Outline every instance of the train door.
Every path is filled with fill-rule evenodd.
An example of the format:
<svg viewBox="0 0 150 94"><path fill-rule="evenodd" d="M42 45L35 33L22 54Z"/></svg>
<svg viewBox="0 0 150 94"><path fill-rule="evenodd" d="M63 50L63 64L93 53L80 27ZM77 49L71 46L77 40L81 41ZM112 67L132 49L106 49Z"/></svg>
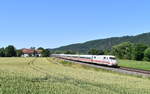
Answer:
<svg viewBox="0 0 150 94"><path fill-rule="evenodd" d="M91 62L93 63L94 56L92 54Z"/></svg>
<svg viewBox="0 0 150 94"><path fill-rule="evenodd" d="M106 62L109 62L109 57L106 57Z"/></svg>

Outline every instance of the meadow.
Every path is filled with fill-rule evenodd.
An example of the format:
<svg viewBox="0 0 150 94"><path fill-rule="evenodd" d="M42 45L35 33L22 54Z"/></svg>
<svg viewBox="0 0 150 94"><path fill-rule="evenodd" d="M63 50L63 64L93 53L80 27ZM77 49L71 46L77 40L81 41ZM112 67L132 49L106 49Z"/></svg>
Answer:
<svg viewBox="0 0 150 94"><path fill-rule="evenodd" d="M125 75L103 71L99 69L92 68L77 64L69 64L61 60L60 60L53 58L0 58L0 94L150 94L150 80L146 78L142 78L126 75Z"/></svg>
<svg viewBox="0 0 150 94"><path fill-rule="evenodd" d="M146 70L150 70L150 62L145 61L141 61L129 60L118 60L119 66L122 66L134 68L142 69Z"/></svg>

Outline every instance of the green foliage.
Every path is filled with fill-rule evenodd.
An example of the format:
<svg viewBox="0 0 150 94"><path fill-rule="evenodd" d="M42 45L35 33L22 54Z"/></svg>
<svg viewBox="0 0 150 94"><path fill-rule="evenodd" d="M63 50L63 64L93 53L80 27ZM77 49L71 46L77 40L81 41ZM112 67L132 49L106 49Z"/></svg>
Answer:
<svg viewBox="0 0 150 94"><path fill-rule="evenodd" d="M66 50L68 51L64 52L64 54L76 54L76 52L70 50Z"/></svg>
<svg viewBox="0 0 150 94"><path fill-rule="evenodd" d="M4 48L0 48L0 57L5 57L5 49Z"/></svg>
<svg viewBox="0 0 150 94"><path fill-rule="evenodd" d="M148 46L144 44L136 44L129 42L125 42L120 44L119 45L113 46L112 50L112 54L116 56L121 59L130 59L139 60L143 60L144 56L144 52Z"/></svg>
<svg viewBox="0 0 150 94"><path fill-rule="evenodd" d="M50 54L64 54L65 51L56 51L50 49L48 50L52 53Z"/></svg>
<svg viewBox="0 0 150 94"><path fill-rule="evenodd" d="M40 47L36 50L42 50L43 52L44 48Z"/></svg>
<svg viewBox="0 0 150 94"><path fill-rule="evenodd" d="M12 57L16 56L16 50L14 46L10 45L9 46L5 48L5 56L8 57Z"/></svg>
<svg viewBox="0 0 150 94"><path fill-rule="evenodd" d="M49 57L51 53L50 52L48 49L44 49L42 52L42 57Z"/></svg>
<svg viewBox="0 0 150 94"><path fill-rule="evenodd" d="M105 55L111 55L112 54L110 49L105 49L104 52Z"/></svg>
<svg viewBox="0 0 150 94"><path fill-rule="evenodd" d="M37 53L34 49L33 55L36 56Z"/></svg>
<svg viewBox="0 0 150 94"><path fill-rule="evenodd" d="M22 50L16 50L16 55L17 57L21 57L22 53Z"/></svg>
<svg viewBox="0 0 150 94"><path fill-rule="evenodd" d="M144 52L146 48L147 50L147 46L143 44L134 44L133 48L133 52L132 50L133 54L132 52L133 58L135 60L143 60L144 56Z"/></svg>
<svg viewBox="0 0 150 94"><path fill-rule="evenodd" d="M37 48L35 47L30 47L30 49L35 50Z"/></svg>
<svg viewBox="0 0 150 94"><path fill-rule="evenodd" d="M149 61L150 61L150 48L147 48L144 53L144 60Z"/></svg>
<svg viewBox="0 0 150 94"><path fill-rule="evenodd" d="M121 59L132 59L132 52L133 44L129 42L125 42L118 45L114 46L113 45L112 53L116 56Z"/></svg>
<svg viewBox="0 0 150 94"><path fill-rule="evenodd" d="M93 55L104 55L104 51L95 49L91 49L88 53L88 54Z"/></svg>

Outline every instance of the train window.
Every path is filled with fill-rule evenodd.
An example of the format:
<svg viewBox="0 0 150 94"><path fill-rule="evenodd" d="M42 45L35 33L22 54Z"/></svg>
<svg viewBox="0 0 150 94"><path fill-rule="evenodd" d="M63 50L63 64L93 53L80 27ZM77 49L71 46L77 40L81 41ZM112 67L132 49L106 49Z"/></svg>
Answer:
<svg viewBox="0 0 150 94"><path fill-rule="evenodd" d="M106 57L103 58L106 59Z"/></svg>
<svg viewBox="0 0 150 94"><path fill-rule="evenodd" d="M110 57L110 59L115 60L117 59L114 57Z"/></svg>
<svg viewBox="0 0 150 94"><path fill-rule="evenodd" d="M79 58L91 59L91 57L81 57Z"/></svg>
<svg viewBox="0 0 150 94"><path fill-rule="evenodd" d="M94 58L95 59L96 59L95 55Z"/></svg>

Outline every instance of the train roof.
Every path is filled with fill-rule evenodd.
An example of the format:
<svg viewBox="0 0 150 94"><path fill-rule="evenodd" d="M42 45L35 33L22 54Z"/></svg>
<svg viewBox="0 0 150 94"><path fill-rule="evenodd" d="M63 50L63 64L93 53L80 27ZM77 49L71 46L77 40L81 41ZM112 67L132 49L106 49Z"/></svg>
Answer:
<svg viewBox="0 0 150 94"><path fill-rule="evenodd" d="M78 56L89 57L94 56L107 57L116 57L112 55L86 55L74 54L55 54L53 55L58 55L71 56Z"/></svg>
<svg viewBox="0 0 150 94"><path fill-rule="evenodd" d="M112 55L78 55L81 56L88 56L86 57L91 56L104 57L116 57Z"/></svg>

